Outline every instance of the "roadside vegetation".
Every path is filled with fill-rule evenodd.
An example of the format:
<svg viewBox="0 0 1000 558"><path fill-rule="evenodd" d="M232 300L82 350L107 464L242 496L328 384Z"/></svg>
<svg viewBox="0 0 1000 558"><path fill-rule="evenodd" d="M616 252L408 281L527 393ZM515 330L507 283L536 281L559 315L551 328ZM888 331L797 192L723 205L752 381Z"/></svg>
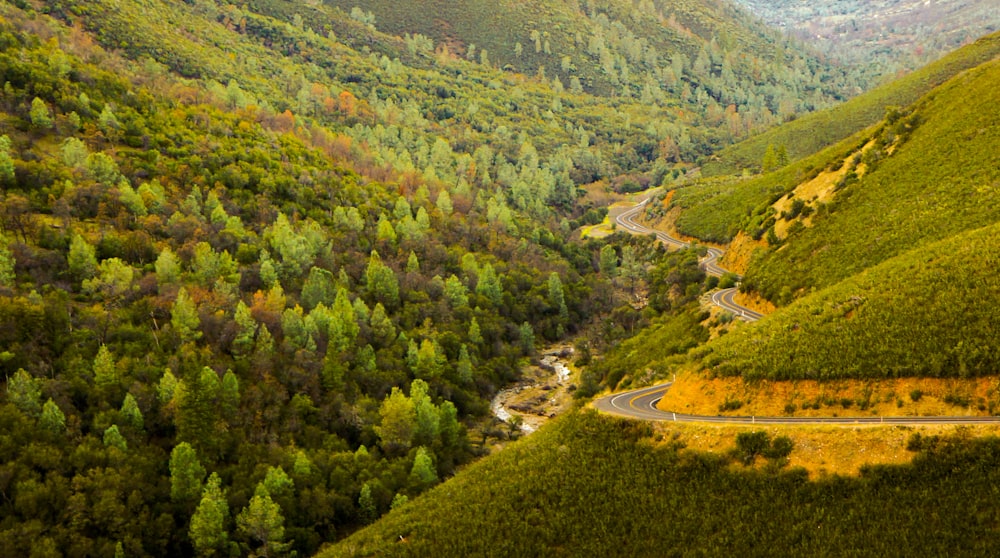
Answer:
<svg viewBox="0 0 1000 558"><path fill-rule="evenodd" d="M490 556L526 555L535 556L655 556L691 554L773 556L776 549L793 549L806 554L899 555L916 546L929 553L962 556L982 555L1000 541L991 527L998 519L990 488L998 482L998 439L957 439L923 436L912 437L913 463L866 467L858 477L826 476L812 482L804 469L783 467L782 452L789 440L758 431L746 431L730 451L712 454L680 448L667 428L661 442L653 442L649 425L584 412L564 416L545 429L460 473L455 479L388 515L379 523L322 552L320 556ZM930 508L962 511L933 515L934 529L927 528Z"/></svg>

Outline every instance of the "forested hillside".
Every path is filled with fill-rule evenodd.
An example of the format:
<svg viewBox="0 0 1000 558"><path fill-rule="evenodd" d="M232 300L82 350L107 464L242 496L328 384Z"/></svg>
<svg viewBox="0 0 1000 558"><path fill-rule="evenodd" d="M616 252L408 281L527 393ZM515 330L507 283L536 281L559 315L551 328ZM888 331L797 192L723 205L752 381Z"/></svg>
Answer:
<svg viewBox="0 0 1000 558"><path fill-rule="evenodd" d="M991 0L958 0L942 1L908 0L827 1L799 2L788 0L736 0L768 22L803 40L809 41L817 50L861 69L876 79L886 80L897 73L913 70L937 58L942 54L986 34L1000 30L1000 14Z"/></svg>
<svg viewBox="0 0 1000 558"><path fill-rule="evenodd" d="M811 481L804 470L781 468L789 447L763 433L741 432L731 453L707 454L685 449L676 440L679 430L661 432L662 440L654 443L648 425L586 413L562 417L557 423L493 457L469 468L454 480L386 516L378 523L320 554L322 558L341 556L666 556L709 555L772 556L788 552L812 555L907 556L916 548L926 553L954 556L982 556L998 542L993 525L998 519L991 488L997 481L997 439L965 440L915 435L909 445L917 457L911 465L869 467L858 477L831 476ZM955 513L930 513L934 508Z"/></svg>

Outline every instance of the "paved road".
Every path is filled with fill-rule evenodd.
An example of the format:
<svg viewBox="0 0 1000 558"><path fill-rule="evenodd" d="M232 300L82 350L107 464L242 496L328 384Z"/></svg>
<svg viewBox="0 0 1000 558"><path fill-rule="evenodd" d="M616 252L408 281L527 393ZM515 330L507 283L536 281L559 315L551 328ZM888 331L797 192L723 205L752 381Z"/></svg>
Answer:
<svg viewBox="0 0 1000 558"><path fill-rule="evenodd" d="M642 420L688 422L761 424L838 424L842 425L875 424L909 425L930 424L981 424L985 423L1000 424L1000 417L980 416L877 417L769 417L692 415L663 411L655 407L672 383L667 383L645 388L614 394L595 400L593 406L604 412ZM635 206L619 214L615 219L618 226L633 234L655 234L659 240L673 247L684 248L690 244L639 224L635 220L649 202L648 198ZM714 291L711 298L712 303L747 321L755 321L761 318L761 314L738 304L734 300L737 288ZM728 272L716 264L723 251L709 247L707 256L701 262L707 274L718 276Z"/></svg>
<svg viewBox="0 0 1000 558"><path fill-rule="evenodd" d="M615 219L617 226L633 234L655 234L658 240L670 246L678 248L687 248L689 243L674 238L662 232L654 230L636 222L635 218L643 211L650 198L647 198L633 207L622 212ZM736 288L717 290L711 297L712 303L732 313L744 321L755 321L764 316L760 313L736 303L734 297L737 292ZM723 255L723 251L716 248L708 248L708 252L701 264L707 274L718 277L728 272L717 264L718 259Z"/></svg>
<svg viewBox="0 0 1000 558"><path fill-rule="evenodd" d="M641 420L686 422L778 425L816 425L820 424L835 425L885 424L894 425L950 424L960 425L975 424L1000 424L1000 417L990 416L900 416L830 417L723 416L693 415L660 410L656 406L664 394L670 387L671 382L645 388L609 395L594 401L593 405L602 412Z"/></svg>

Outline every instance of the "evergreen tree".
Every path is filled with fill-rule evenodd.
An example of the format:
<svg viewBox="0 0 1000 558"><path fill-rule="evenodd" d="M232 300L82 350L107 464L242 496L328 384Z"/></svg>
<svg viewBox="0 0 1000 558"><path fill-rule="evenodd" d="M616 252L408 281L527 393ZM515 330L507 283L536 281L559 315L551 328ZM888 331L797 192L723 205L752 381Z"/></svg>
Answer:
<svg viewBox="0 0 1000 558"><path fill-rule="evenodd" d="M189 535L196 552L200 556L223 556L227 554L228 536L226 526L229 516L229 507L218 474L213 472L206 483L199 504L191 518Z"/></svg>
<svg viewBox="0 0 1000 558"><path fill-rule="evenodd" d="M333 303L336 295L336 284L333 274L326 270L318 267L312 267L303 286L301 296L301 300L303 307L307 310L311 310L321 303L328 306Z"/></svg>
<svg viewBox="0 0 1000 558"><path fill-rule="evenodd" d="M103 442L106 447L114 447L123 452L127 450L127 443L120 431L117 425L111 425L104 431L103 438Z"/></svg>
<svg viewBox="0 0 1000 558"><path fill-rule="evenodd" d="M169 247L165 247L160 253L155 263L155 267L157 282L160 287L178 282L180 278L181 268L179 259Z"/></svg>
<svg viewBox="0 0 1000 558"><path fill-rule="evenodd" d="M241 511L236 520L238 530L248 542L249 547L254 555L264 557L281 555L290 545L284 542L284 519L279 505L273 501L272 497L262 485L258 485L257 489L246 508Z"/></svg>
<svg viewBox="0 0 1000 558"><path fill-rule="evenodd" d="M66 419L64 414L56 403L50 398L42 407L39 424L42 429L55 434L61 434L66 432Z"/></svg>
<svg viewBox="0 0 1000 558"><path fill-rule="evenodd" d="M120 384L120 380L116 364L113 356L108 349L103 343L99 348L93 363L93 371L95 383L102 389L109 389Z"/></svg>
<svg viewBox="0 0 1000 558"><path fill-rule="evenodd" d="M607 244L601 248L599 255L599 267L601 274L612 280L617 274L618 269L618 257L613 245Z"/></svg>
<svg viewBox="0 0 1000 558"><path fill-rule="evenodd" d="M438 478L430 452L425 447L421 446L417 450L410 476L410 482L419 489L425 489L437 482Z"/></svg>
<svg viewBox="0 0 1000 558"><path fill-rule="evenodd" d="M413 401L408 397L397 387L393 387L391 392L383 401L379 409L380 421L379 425L374 428L380 439L380 444L387 453L404 452L409 449L415 432L416 420L416 411Z"/></svg>
<svg viewBox="0 0 1000 558"><path fill-rule="evenodd" d="M503 290L496 272L491 264L486 264L480 271L478 281L476 287L476 293L486 297L495 306L501 306L503 298Z"/></svg>
<svg viewBox="0 0 1000 558"><path fill-rule="evenodd" d="M202 334L200 327L201 324L195 304L188 294L186 288L181 287L178 293L171 312L171 323L181 340L184 342L194 341L201 338Z"/></svg>
<svg viewBox="0 0 1000 558"><path fill-rule="evenodd" d="M133 395L129 392L125 397L120 410L120 414L127 425L137 431L143 430L144 424L144 418Z"/></svg>
<svg viewBox="0 0 1000 558"><path fill-rule="evenodd" d="M378 517L378 513L375 501L373 496L371 487L369 483L365 483L362 487L359 496L358 501L360 517L364 524L372 524Z"/></svg>
<svg viewBox="0 0 1000 558"><path fill-rule="evenodd" d="M27 415L34 417L38 415L41 411L41 390L38 381L23 369L19 369L8 380L7 386L8 400L12 403L21 411Z"/></svg>
<svg viewBox="0 0 1000 558"><path fill-rule="evenodd" d="M388 308L393 309L397 307L399 300L399 285L395 274L392 269L383 264L378 252L373 250L370 256L368 265L365 273L367 290L373 298Z"/></svg>
<svg viewBox="0 0 1000 558"><path fill-rule="evenodd" d="M232 343L232 351L234 356L241 357L248 356L253 350L254 340L258 325L249 308L241 301L238 302L234 315L234 322L237 327L237 331Z"/></svg>
<svg viewBox="0 0 1000 558"><path fill-rule="evenodd" d="M40 130L46 130L53 128L53 121L48 106L42 99L35 97L32 102L29 115L33 128Z"/></svg>
<svg viewBox="0 0 1000 558"><path fill-rule="evenodd" d="M7 246L0 244L0 287L12 288L15 284L15 258Z"/></svg>
<svg viewBox="0 0 1000 558"><path fill-rule="evenodd" d="M188 442L181 442L172 449L169 463L171 486L171 498L174 502L183 503L194 502L202 492L202 481L205 477L206 472L200 461L194 448Z"/></svg>
<svg viewBox="0 0 1000 558"><path fill-rule="evenodd" d="M69 271L74 280L81 281L92 278L97 273L97 262L95 254L95 249L85 240L79 235L73 235L70 245L67 260Z"/></svg>
<svg viewBox="0 0 1000 558"><path fill-rule="evenodd" d="M5 184L12 183L15 178L15 168L11 152L11 143L10 138L5 134L0 137L0 184Z"/></svg>

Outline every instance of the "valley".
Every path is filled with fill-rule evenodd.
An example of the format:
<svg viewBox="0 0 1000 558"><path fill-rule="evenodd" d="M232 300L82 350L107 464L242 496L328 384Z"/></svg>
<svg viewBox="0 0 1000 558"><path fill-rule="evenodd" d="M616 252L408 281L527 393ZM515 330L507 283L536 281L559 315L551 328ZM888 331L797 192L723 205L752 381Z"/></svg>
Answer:
<svg viewBox="0 0 1000 558"><path fill-rule="evenodd" d="M813 3L712 0L604 0L293 2L286 0L15 0L0 8L0 556L558 556L989 555L996 546L1000 353L996 346L1000 217L1000 38L996 11L978 1Z"/></svg>

